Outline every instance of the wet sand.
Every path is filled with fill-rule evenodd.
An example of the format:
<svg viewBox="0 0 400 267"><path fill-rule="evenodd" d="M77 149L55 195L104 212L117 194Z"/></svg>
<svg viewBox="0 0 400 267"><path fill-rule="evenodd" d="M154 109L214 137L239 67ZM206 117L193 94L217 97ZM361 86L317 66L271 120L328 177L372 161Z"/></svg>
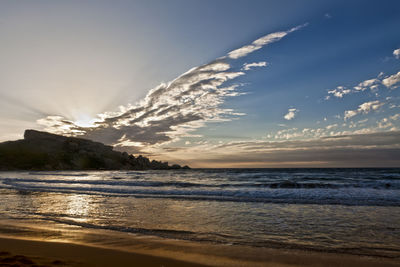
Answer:
<svg viewBox="0 0 400 267"><path fill-rule="evenodd" d="M255 249L247 247L231 246L218 246L202 244L190 247L186 250L183 244L180 251L175 249L169 250L168 243L164 243L165 247L160 246L157 251L153 250L154 254L130 251L125 251L67 243L16 239L10 238L0 238L0 266L37 266L144 266L258 266L368 266L400 266L399 259L380 258L341 254L279 249ZM165 257L159 255L170 255Z"/></svg>
<svg viewBox="0 0 400 267"><path fill-rule="evenodd" d="M4 238L0 238L0 266L27 266L31 267L36 266L100 266L166 266L203 266L203 265L166 258L135 253L80 245L65 243L37 241Z"/></svg>

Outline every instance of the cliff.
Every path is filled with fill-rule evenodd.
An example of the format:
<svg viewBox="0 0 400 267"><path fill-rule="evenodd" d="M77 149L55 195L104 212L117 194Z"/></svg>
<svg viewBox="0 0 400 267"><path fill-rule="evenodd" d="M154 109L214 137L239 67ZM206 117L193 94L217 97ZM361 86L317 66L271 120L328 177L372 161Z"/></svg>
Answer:
<svg viewBox="0 0 400 267"><path fill-rule="evenodd" d="M142 156L135 157L124 152L123 153L114 151L112 146L108 146L101 143L79 138L62 136L33 130L26 130L24 136L24 140L11 141L0 143L0 170L136 170L159 169L181 169L182 167L178 165L169 166L167 162L151 161L147 158ZM190 168L186 166L182 168Z"/></svg>

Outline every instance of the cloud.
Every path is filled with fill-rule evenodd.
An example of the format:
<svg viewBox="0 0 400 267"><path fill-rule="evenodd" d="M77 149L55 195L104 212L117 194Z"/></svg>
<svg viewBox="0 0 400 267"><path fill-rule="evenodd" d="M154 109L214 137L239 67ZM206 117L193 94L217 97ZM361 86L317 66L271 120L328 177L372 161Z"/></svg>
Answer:
<svg viewBox="0 0 400 267"><path fill-rule="evenodd" d="M346 88L343 86L338 86L338 87L332 90L330 90L329 89L328 94L331 94L336 97L341 98L345 95L351 93L351 90ZM329 95L328 98L329 100Z"/></svg>
<svg viewBox="0 0 400 267"><path fill-rule="evenodd" d="M72 121L60 116L48 116L37 121L47 131L59 134L79 136L112 145L124 147L129 146L136 150L142 147L156 146L178 140L182 137L192 136L191 132L205 125L204 123L228 121L245 114L236 112L231 109L221 107L227 97L239 96L243 94L238 89L240 85L230 82L246 73L242 71L232 71L231 63L234 59L242 57L271 43L279 40L286 35L306 25L302 25L283 32L277 32L269 34L256 40L249 45L230 52L225 56L217 59L207 64L192 68L175 79L167 83L163 83L148 92L145 98L134 105L121 106L119 111L99 114L97 120L89 127L83 127ZM266 66L266 62L249 63L243 67L246 71L253 67Z"/></svg>
<svg viewBox="0 0 400 267"><path fill-rule="evenodd" d="M285 116L284 114L284 119L289 120L290 120L294 119L296 115L299 110L295 108L290 108L292 109L288 109L288 112Z"/></svg>
<svg viewBox="0 0 400 267"><path fill-rule="evenodd" d="M400 81L400 72L389 76L384 77L384 74L381 72L376 78L368 79L359 83L359 84L350 88L343 86L338 86L334 89L328 90L328 94L325 98L325 100L330 100L331 95L338 98L343 98L343 96L350 94L362 92L368 89L371 91L375 91L381 89L383 84L386 88L393 89L397 88L396 84L397 85Z"/></svg>
<svg viewBox="0 0 400 267"><path fill-rule="evenodd" d="M149 92L143 101L134 106L122 107L120 112L99 114L100 119L91 127L80 127L69 120L67 127L64 118L57 116L51 116L37 121L40 124L46 126L46 130L62 134L79 134L83 137L115 145L125 145L132 142L150 145L166 142L187 134L191 131L204 125L205 122L230 120L232 116L243 115L234 112L230 109L224 109L219 107L224 101L224 97L240 95L236 85L221 86L226 82L245 74L241 72L232 72L228 63L219 60L194 68L168 83L160 85Z"/></svg>
<svg viewBox="0 0 400 267"><path fill-rule="evenodd" d="M393 51L393 53L394 57L398 59L400 59L400 48Z"/></svg>
<svg viewBox="0 0 400 267"><path fill-rule="evenodd" d="M265 141L258 140L250 141L234 141L223 144L209 145L202 145L198 147L189 147L179 149L173 152L171 156L175 157L179 157L184 154L186 158L194 163L196 167L224 167L233 165L237 167L331 167L395 167L400 165L400 131L392 131L390 132L380 132L357 134L349 134L334 136L314 138L303 140Z"/></svg>
<svg viewBox="0 0 400 267"><path fill-rule="evenodd" d="M395 131L399 130L396 121L400 118L400 114L395 114L374 122L367 118L356 122L354 121L349 121L349 122L340 124L336 123L316 128L311 127L307 128L300 129L295 127L282 129L274 132L268 132L266 136L270 140L278 141L283 140L290 140L313 139L317 138L338 136L345 135L363 134L370 133L379 132L383 129L391 131ZM368 110L364 104L363 108ZM357 114L358 114L358 111L353 111ZM370 123L366 124L369 120Z"/></svg>
<svg viewBox="0 0 400 267"><path fill-rule="evenodd" d="M330 124L332 125L327 125L325 128L328 130L338 127L338 124Z"/></svg>
<svg viewBox="0 0 400 267"><path fill-rule="evenodd" d="M271 43L278 41L290 33L300 29L308 25L308 23L305 23L305 24L294 27L287 31L277 32L271 33L260 38L254 41L250 44L234 50L228 53L228 57L232 59L237 59L246 56L251 53L262 48L263 47Z"/></svg>
<svg viewBox="0 0 400 267"><path fill-rule="evenodd" d="M343 98L344 95L346 95L354 93L362 92L368 89L372 91L377 90L382 83L382 81L378 78L372 78L374 79L369 79L361 82L357 85L351 88L350 88L343 86L338 86L334 89L330 90L328 90L328 96L325 97L326 100L330 99L330 95L332 95L338 98ZM381 75L377 76L379 77L380 76L381 78Z"/></svg>
<svg viewBox="0 0 400 267"><path fill-rule="evenodd" d="M382 80L382 82L385 86L389 88L394 88L392 89L396 88L393 86L400 82L400 72L396 73L398 74L394 74Z"/></svg>
<svg viewBox="0 0 400 267"><path fill-rule="evenodd" d="M267 66L267 62L263 61L261 62L247 63L243 64L243 68L242 69L247 71L251 69L253 67L263 67Z"/></svg>
<svg viewBox="0 0 400 267"><path fill-rule="evenodd" d="M366 80L360 83L356 86L353 88L358 91L363 91L367 89L373 90L377 88L376 86L380 84L382 82L378 79L375 78L373 79Z"/></svg>
<svg viewBox="0 0 400 267"><path fill-rule="evenodd" d="M377 100L376 101L372 101L363 103L364 104L359 105L358 109L345 111L344 115L344 119L346 120L355 116L361 113L366 114L367 114L371 111L375 111L377 110L385 104L386 103L384 103Z"/></svg>
<svg viewBox="0 0 400 267"><path fill-rule="evenodd" d="M45 127L44 130L51 132L54 132L54 129L57 129L58 133L62 133L68 135L72 135L77 134L84 133L83 131L79 131L78 126L73 122L65 119L64 117L60 116L47 116L47 117L37 120L37 123Z"/></svg>
<svg viewBox="0 0 400 267"><path fill-rule="evenodd" d="M384 118L380 121L378 121L378 128L381 129L385 129L391 127L392 127L395 125L391 122L390 122L388 118Z"/></svg>

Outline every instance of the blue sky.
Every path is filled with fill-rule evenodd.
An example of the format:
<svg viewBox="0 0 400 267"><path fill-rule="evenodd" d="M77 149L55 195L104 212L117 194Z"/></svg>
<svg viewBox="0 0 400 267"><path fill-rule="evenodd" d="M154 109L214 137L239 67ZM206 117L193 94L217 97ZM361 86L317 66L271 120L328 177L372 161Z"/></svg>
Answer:
<svg viewBox="0 0 400 267"><path fill-rule="evenodd" d="M0 71L0 115L1 121L0 140L19 139L26 127L92 139L114 145L117 149L198 167L264 167L399 166L400 124L399 72L400 68L400 3L396 1L56 1L0 1L0 33L2 40Z"/></svg>

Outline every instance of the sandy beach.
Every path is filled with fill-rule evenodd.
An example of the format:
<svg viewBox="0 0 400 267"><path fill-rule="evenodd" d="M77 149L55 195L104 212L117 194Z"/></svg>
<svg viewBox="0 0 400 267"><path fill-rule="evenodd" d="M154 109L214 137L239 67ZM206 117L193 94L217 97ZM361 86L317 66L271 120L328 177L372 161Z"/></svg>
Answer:
<svg viewBox="0 0 400 267"><path fill-rule="evenodd" d="M393 170L335 170L325 171L322 178L318 170L302 170L302 174L293 174L299 182L299 175L309 184L310 177L325 188L280 188L270 187L259 189L261 174L264 186L275 185L278 176L287 177L290 170L281 171L277 170L199 170L185 172L171 171L166 178L163 172L65 172L59 173L11 172L1 173L0 208L0 266L235 266L400 266L400 254L398 230L399 213L397 190L366 188L356 188L330 189L331 184L339 182L338 177L356 177L362 184L372 177L379 178L382 174L393 175ZM280 203L269 203L279 196ZM347 205L332 204L332 201L340 201ZM373 186L380 185L376 181Z"/></svg>
<svg viewBox="0 0 400 267"><path fill-rule="evenodd" d="M265 249L260 250L233 246L229 247L217 248L213 245L191 248L177 252L169 249L168 246L162 247L152 255L140 252L118 250L66 243L27 240L8 238L0 238L0 266L7 266L368 266L400 266L400 261L392 259L368 257L330 253L309 252L293 250ZM158 256L163 254L170 257ZM206 253L210 253L210 257L207 257Z"/></svg>
<svg viewBox="0 0 400 267"><path fill-rule="evenodd" d="M155 256L152 256L130 252L125 252L116 250L100 248L66 243L37 241L26 240L5 238L0 238L0 266L202 266L204 265Z"/></svg>

